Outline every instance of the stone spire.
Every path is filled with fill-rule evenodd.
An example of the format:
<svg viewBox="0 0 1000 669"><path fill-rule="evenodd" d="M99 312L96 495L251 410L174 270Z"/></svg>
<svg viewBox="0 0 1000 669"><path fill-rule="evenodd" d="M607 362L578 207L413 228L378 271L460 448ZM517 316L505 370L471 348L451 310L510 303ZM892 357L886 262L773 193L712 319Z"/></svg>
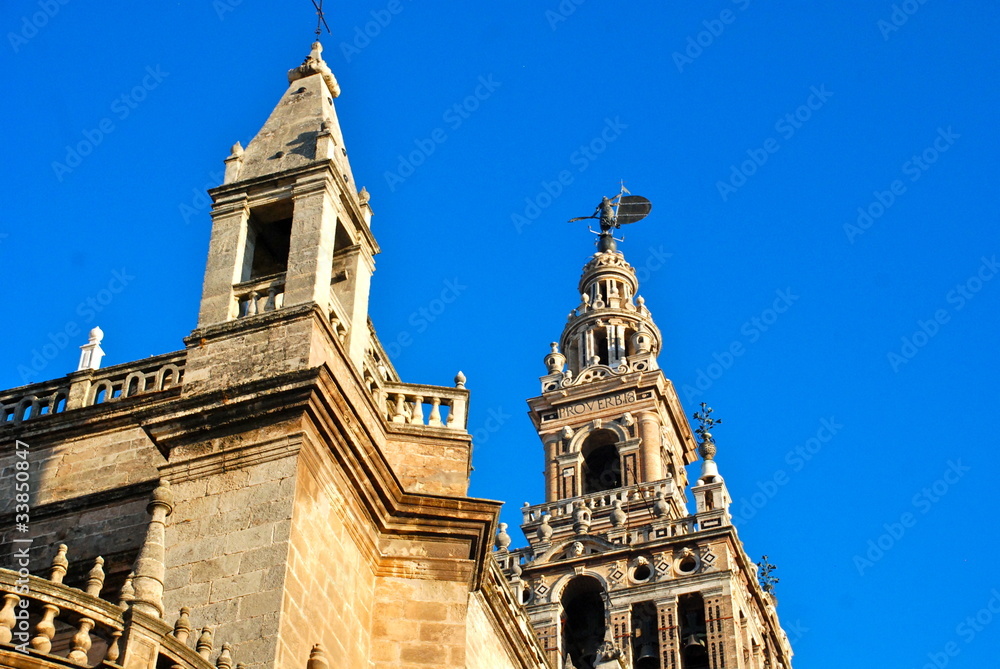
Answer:
<svg viewBox="0 0 1000 669"><path fill-rule="evenodd" d="M289 87L262 128L245 149L236 143L227 162L225 183L265 176L306 165L316 160L333 159L350 193L357 193L334 104L341 91L337 81L329 67L322 58L322 46L316 41L303 64L288 71Z"/></svg>

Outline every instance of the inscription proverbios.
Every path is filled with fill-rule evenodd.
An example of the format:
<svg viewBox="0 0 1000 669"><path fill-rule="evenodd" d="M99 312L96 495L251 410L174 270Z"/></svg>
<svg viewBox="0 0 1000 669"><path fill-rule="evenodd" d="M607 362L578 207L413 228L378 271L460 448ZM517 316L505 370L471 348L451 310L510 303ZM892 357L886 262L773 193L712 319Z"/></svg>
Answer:
<svg viewBox="0 0 1000 669"><path fill-rule="evenodd" d="M633 403L637 400L637 393L633 390L624 392L614 395L570 405L558 407L558 416L561 418L568 416L579 415L590 411L620 406Z"/></svg>

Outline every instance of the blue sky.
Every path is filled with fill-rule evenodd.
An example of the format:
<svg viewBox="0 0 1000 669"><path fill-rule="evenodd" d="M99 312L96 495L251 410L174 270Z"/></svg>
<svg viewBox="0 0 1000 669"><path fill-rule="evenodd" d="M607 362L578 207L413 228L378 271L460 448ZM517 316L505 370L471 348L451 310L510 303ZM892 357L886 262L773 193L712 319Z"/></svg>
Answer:
<svg viewBox="0 0 1000 669"><path fill-rule="evenodd" d="M1000 239L997 234L997 11L993 3L855 1L798 5L721 0L696 6L586 1L434 4L369 0L330 4L326 56L344 91L337 104L357 182L371 191L379 255L371 313L384 342L407 341L393 356L404 381L449 385L460 368L473 392L470 428L476 435L472 494L508 501L503 519L516 527L521 502L543 500L541 447L525 415L524 399L538 393L543 357L574 306L580 269L594 247L584 224L565 223L617 191L619 181L655 203L651 217L625 231L624 254L641 271L641 292L665 336L661 365L690 413L706 400L725 421L715 433L740 532L752 558L765 553L778 565L780 611L803 669L861 665L989 667L1000 649L1000 578L994 566L1000 543L988 498L998 466L995 432ZM0 192L0 260L9 293L0 381L4 388L60 376L74 369L83 337L60 334L102 326L108 365L178 349L195 324L210 223L204 189L217 184L231 144L250 140L286 88L285 72L307 55L314 21L308 1L283 10L251 0L115 6L45 0L6 3L2 19L6 166ZM445 290L458 295L443 311L425 316Z"/></svg>

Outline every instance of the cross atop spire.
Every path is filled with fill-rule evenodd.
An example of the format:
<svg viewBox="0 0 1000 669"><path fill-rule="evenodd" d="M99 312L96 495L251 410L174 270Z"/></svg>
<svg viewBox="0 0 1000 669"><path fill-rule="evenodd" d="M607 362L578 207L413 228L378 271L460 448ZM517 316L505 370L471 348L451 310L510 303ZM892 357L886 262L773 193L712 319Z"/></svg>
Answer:
<svg viewBox="0 0 1000 669"><path fill-rule="evenodd" d="M315 32L317 42L322 34L322 29L325 28L328 34L332 33L325 19L325 16L323 8L323 0L311 0L316 10L317 18L317 24Z"/></svg>

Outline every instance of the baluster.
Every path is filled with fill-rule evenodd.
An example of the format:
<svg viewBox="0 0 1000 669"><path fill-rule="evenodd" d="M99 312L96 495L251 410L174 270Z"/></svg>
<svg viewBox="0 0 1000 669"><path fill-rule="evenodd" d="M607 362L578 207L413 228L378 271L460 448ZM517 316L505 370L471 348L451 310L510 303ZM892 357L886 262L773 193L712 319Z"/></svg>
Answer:
<svg viewBox="0 0 1000 669"><path fill-rule="evenodd" d="M117 663L120 654L119 639L122 635L122 630L113 629L111 632L111 637L105 658L108 663Z"/></svg>
<svg viewBox="0 0 1000 669"><path fill-rule="evenodd" d="M204 627L196 645L196 649L199 655L206 660L208 660L211 654L213 647L212 629L209 627Z"/></svg>
<svg viewBox="0 0 1000 669"><path fill-rule="evenodd" d="M257 315L257 307L258 293L255 291L251 291L248 298L247 311L247 316Z"/></svg>
<svg viewBox="0 0 1000 669"><path fill-rule="evenodd" d="M16 623L15 608L20 600L19 596L15 594L5 594L3 597L4 606L0 610L0 643L7 644L12 640L12 631Z"/></svg>
<svg viewBox="0 0 1000 669"><path fill-rule="evenodd" d="M118 605L123 610L127 609L134 597L134 593L133 580L135 575L134 571L131 571L122 586L120 593L120 597Z"/></svg>
<svg viewBox="0 0 1000 669"><path fill-rule="evenodd" d="M88 574L86 590L87 594L95 597L99 597L105 580L105 573L103 569L104 559L99 556L96 559L93 567Z"/></svg>
<svg viewBox="0 0 1000 669"><path fill-rule="evenodd" d="M277 292L275 287L272 286L268 288L268 295L264 307L264 311L272 311L276 309L275 297Z"/></svg>
<svg viewBox="0 0 1000 669"><path fill-rule="evenodd" d="M216 661L216 665L217 669L232 669L233 663L231 653L231 644L227 643L223 643L222 650Z"/></svg>
<svg viewBox="0 0 1000 669"><path fill-rule="evenodd" d="M174 626L173 635L180 643L186 643L192 629L189 617L190 609L187 607L182 607L178 618Z"/></svg>
<svg viewBox="0 0 1000 669"><path fill-rule="evenodd" d="M405 411L404 407L405 397L402 393L397 393L395 403L395 411L391 421L397 423L402 423L406 422Z"/></svg>
<svg viewBox="0 0 1000 669"><path fill-rule="evenodd" d="M311 649L306 669L328 669L329 665L324 652L320 644L315 644Z"/></svg>
<svg viewBox="0 0 1000 669"><path fill-rule="evenodd" d="M60 544L57 553L53 558L51 565L50 581L57 584L61 584L68 568L68 561L66 557L67 547L65 544Z"/></svg>
<svg viewBox="0 0 1000 669"><path fill-rule="evenodd" d="M79 627L77 632L73 637L71 641L71 650L67 658L76 664L87 665L88 659L88 652L93 644L90 635L90 631L95 625L94 620L84 617L79 620Z"/></svg>
<svg viewBox="0 0 1000 669"><path fill-rule="evenodd" d="M413 424L424 425L423 407L423 397L419 395L415 397L412 407L412 411L409 423Z"/></svg>
<svg viewBox="0 0 1000 669"><path fill-rule="evenodd" d="M427 425L431 426L435 426L439 427L443 425L440 414L440 398L435 396L431 400L432 405Z"/></svg>
<svg viewBox="0 0 1000 669"><path fill-rule="evenodd" d="M42 618L38 623L36 627L36 636L31 639L30 643L32 647L39 652L47 654L51 649L51 641L55 633L54 619L59 613L59 609L51 604L44 604L42 608L44 612Z"/></svg>

